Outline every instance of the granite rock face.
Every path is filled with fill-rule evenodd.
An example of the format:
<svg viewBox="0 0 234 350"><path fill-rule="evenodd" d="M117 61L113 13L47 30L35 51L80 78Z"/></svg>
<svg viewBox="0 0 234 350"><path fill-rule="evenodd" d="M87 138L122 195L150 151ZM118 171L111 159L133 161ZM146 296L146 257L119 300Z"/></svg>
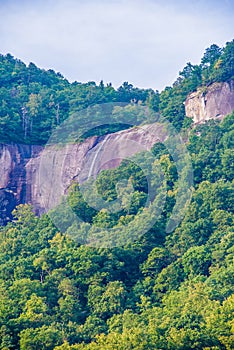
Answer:
<svg viewBox="0 0 234 350"><path fill-rule="evenodd" d="M148 150L158 141L164 141L166 137L166 133L161 124L155 124L138 127L99 137L91 137L79 144L67 144L62 146L54 145L50 145L45 147L34 145L10 145L0 144L0 224L2 224L10 218L10 213L15 206L21 203L27 203L32 205L35 212L39 215L56 206L60 201L62 196L67 193L69 187L73 181L83 182L91 176L95 177L102 169L105 169L117 167L123 159L141 151Z"/></svg>
<svg viewBox="0 0 234 350"><path fill-rule="evenodd" d="M101 170L113 168L117 167L121 162L124 159L142 151L150 150L155 143L159 141L164 141L167 136L162 124L155 124L129 129L99 137L91 137L79 144L68 144L61 147L57 145L48 145L39 156L30 160L26 166L27 182L29 186L31 193L29 197L32 204L38 214L45 212L59 204L62 196L66 193L73 180L82 183L91 177L95 177Z"/></svg>
<svg viewBox="0 0 234 350"><path fill-rule="evenodd" d="M152 124L129 129L99 137L93 136L78 144L50 145L45 147L34 145L0 144L0 225L8 221L11 217L11 212L14 207L21 203L31 204L38 215L45 212L59 204L62 196L66 194L69 187L73 181L84 182L91 176L95 177L101 170L116 167L120 164L122 160L144 150L150 150L156 142L164 142L167 137L167 133L161 123ZM207 87L206 91L199 89L188 96L185 103L186 115L193 118L195 124L211 119L222 118L234 110L234 81L220 83L215 83Z"/></svg>
<svg viewBox="0 0 234 350"><path fill-rule="evenodd" d="M186 116L192 118L195 124L201 123L211 119L221 119L228 114L230 114L234 109L234 81L232 80L228 82L214 83L209 86L204 88L200 88L196 91L188 95L188 96L185 102L185 106Z"/></svg>

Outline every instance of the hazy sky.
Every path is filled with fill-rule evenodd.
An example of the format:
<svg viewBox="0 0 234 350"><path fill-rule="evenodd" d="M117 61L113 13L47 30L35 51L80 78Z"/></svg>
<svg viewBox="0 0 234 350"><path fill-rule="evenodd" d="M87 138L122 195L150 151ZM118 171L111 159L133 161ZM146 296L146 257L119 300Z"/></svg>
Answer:
<svg viewBox="0 0 234 350"><path fill-rule="evenodd" d="M234 39L234 0L200 0L195 1L175 0L76 0L0 0L0 52L4 54L9 52L26 63L33 62L42 68L51 68L60 72L71 81L75 80L83 82L104 80L105 83L112 82L114 86L120 86L124 80L130 82L139 87L149 87L160 90L169 85L176 79L178 73L189 61L195 64L199 63L205 49L213 43L223 46L228 41Z"/></svg>

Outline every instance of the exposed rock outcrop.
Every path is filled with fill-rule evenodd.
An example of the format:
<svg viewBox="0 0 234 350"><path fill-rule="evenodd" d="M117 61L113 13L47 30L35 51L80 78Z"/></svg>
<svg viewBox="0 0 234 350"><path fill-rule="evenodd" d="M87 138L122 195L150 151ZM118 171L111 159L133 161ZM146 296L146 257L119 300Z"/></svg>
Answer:
<svg viewBox="0 0 234 350"><path fill-rule="evenodd" d="M126 130L100 137L91 137L79 144L68 144L63 146L51 145L44 148L40 146L18 145L0 145L0 200L1 220L0 224L6 221L10 217L10 213L13 207L20 203L28 203L32 205L36 213L40 214L56 206L60 202L61 196L66 193L73 180L83 182L91 176L95 176L103 169L117 167L123 159L141 151L150 149L157 141L164 141L166 137L166 133L161 124L156 123L151 125Z"/></svg>
<svg viewBox="0 0 234 350"><path fill-rule="evenodd" d="M158 141L164 142L168 135L160 123L142 126L99 137L93 136L78 144L69 144L61 146L53 145L44 147L35 145L8 145L0 144L0 224L4 223L11 218L11 210L20 203L28 203L32 205L36 213L40 214L54 207L59 203L61 198L67 191L73 180L83 182L91 176L95 176L103 169L117 167L123 159L144 150L148 150ZM215 83L207 87L205 91L201 89L189 95L185 103L186 115L193 118L194 123L200 123L210 119L222 118L234 110L234 81L222 83Z"/></svg>
<svg viewBox="0 0 234 350"><path fill-rule="evenodd" d="M29 192L30 194L29 187L27 181L26 165L30 160L39 155L43 148L40 146L20 145L12 144L8 145L0 144L0 224L2 224L10 218L12 209L17 205L21 203L26 203L30 199Z"/></svg>
<svg viewBox="0 0 234 350"><path fill-rule="evenodd" d="M192 118L195 124L203 122L212 119L221 119L228 114L230 114L234 109L234 81L232 80L228 82L214 83L207 87L200 88L195 92L189 94L185 102L185 106L186 116Z"/></svg>

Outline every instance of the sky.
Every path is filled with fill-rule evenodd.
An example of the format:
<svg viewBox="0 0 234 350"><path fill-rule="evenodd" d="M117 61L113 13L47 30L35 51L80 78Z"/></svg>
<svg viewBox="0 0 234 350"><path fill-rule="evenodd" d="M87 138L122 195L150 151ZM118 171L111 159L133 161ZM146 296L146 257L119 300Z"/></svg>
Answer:
<svg viewBox="0 0 234 350"><path fill-rule="evenodd" d="M194 1L176 0L41 0L0 0L0 53L4 54L9 53L27 63L32 62L41 68L48 69L53 69L61 74L70 81L77 81L81 82L94 81L98 83L102 80L106 83L112 82L113 86L119 87L125 80L139 88L152 88L160 91L174 82L186 63L199 64L206 48L214 43L222 47L234 38L234 0L198 0Z"/></svg>

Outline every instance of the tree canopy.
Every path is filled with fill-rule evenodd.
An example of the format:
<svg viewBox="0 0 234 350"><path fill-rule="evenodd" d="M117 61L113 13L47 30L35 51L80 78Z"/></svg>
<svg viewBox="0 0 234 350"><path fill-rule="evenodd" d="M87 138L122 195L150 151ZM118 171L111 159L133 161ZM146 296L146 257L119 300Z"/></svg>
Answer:
<svg viewBox="0 0 234 350"><path fill-rule="evenodd" d="M110 349L233 349L233 333L234 293L233 280L233 174L228 162L234 113L221 122L210 122L197 128L190 132L188 146L194 167L195 177L193 196L180 225L171 233L166 233L165 226L173 206L173 199L176 195L178 177L173 171L173 160L162 145L158 144L153 148L156 158L155 162L163 167L167 185L167 196L162 215L148 232L133 242L127 242L122 246L109 249L91 247L78 243L69 230L65 234L61 234L47 215L37 218L28 205L21 205L13 212L14 220L0 229L0 287L1 291L0 310L0 349L44 350ZM69 204L74 212L83 217L86 223L71 229L79 236L85 231L118 226L125 230L125 223L135 219L141 212L148 188L141 169L132 162L125 161L116 169L102 171L97 179L97 188L106 201L116 199L116 183L123 178L131 180L133 193L131 198L123 197L125 204L119 213L92 210L85 201L77 184L72 185L68 198Z"/></svg>
<svg viewBox="0 0 234 350"><path fill-rule="evenodd" d="M189 129L184 110L184 101L188 93L216 81L228 81L233 78L233 56L234 41L221 48L213 44L205 52L200 65L187 64L172 87L168 87L161 92L136 88L126 81L116 90L109 84L68 82L59 72L41 70L32 63L27 66L10 55L0 56L0 142L46 143L53 129L75 112L92 105L107 102L125 102L126 107L112 110L118 124L118 117L121 113L130 116L134 113L134 103L142 104L159 113L178 129L183 129L193 167L194 177L191 202L187 204L183 219L171 233L166 228L178 195L179 179L175 161L163 143L156 143L151 151L155 158L151 166L145 152L123 161L118 168L100 172L96 180L97 192L107 204L119 199L121 210L112 212L105 208L98 210L87 203L78 183L73 183L68 190L67 202L73 213L81 218L84 222L66 226L69 219L63 205L57 218L66 229L62 233L55 225L50 212L37 218L30 205L19 205L13 212L13 220L0 228L0 350L116 350L156 350L188 350L192 349L213 350L234 348L234 271L233 256L234 252L233 209L233 126L234 112L221 121L213 120ZM144 229L144 217L155 199L161 196L160 187L163 181L165 196L161 213L148 231L133 240L126 240L111 249L82 244L84 235L98 236L110 228L120 233L115 242L135 228ZM95 133L107 133L114 130L107 126L101 130L95 129ZM154 178L150 197L147 178ZM97 199L92 192L92 205L97 204ZM138 124L152 121L139 118ZM125 183L124 192L118 183ZM162 169L164 182L158 170ZM127 127L120 124L116 129Z"/></svg>
<svg viewBox="0 0 234 350"><path fill-rule="evenodd" d="M160 94L157 90L149 89L140 89L125 81L118 89L113 88L111 83L104 85L103 80L98 84L94 82L81 83L76 81L71 83L59 73L55 73L52 69L48 70L41 69L32 63L27 66L21 61L9 54L0 56L0 143L12 142L34 144L43 144L47 142L53 130L71 115L93 105L111 102L116 103L139 103L147 106L155 112L159 112L165 118L171 122L177 129L186 128L189 124L185 114L184 101L189 93L196 90L200 86L207 86L213 82L228 81L234 77L234 41L226 43L225 47L221 48L214 44L207 48L198 66L188 62L171 88L167 86ZM112 132L112 128L105 131Z"/></svg>

